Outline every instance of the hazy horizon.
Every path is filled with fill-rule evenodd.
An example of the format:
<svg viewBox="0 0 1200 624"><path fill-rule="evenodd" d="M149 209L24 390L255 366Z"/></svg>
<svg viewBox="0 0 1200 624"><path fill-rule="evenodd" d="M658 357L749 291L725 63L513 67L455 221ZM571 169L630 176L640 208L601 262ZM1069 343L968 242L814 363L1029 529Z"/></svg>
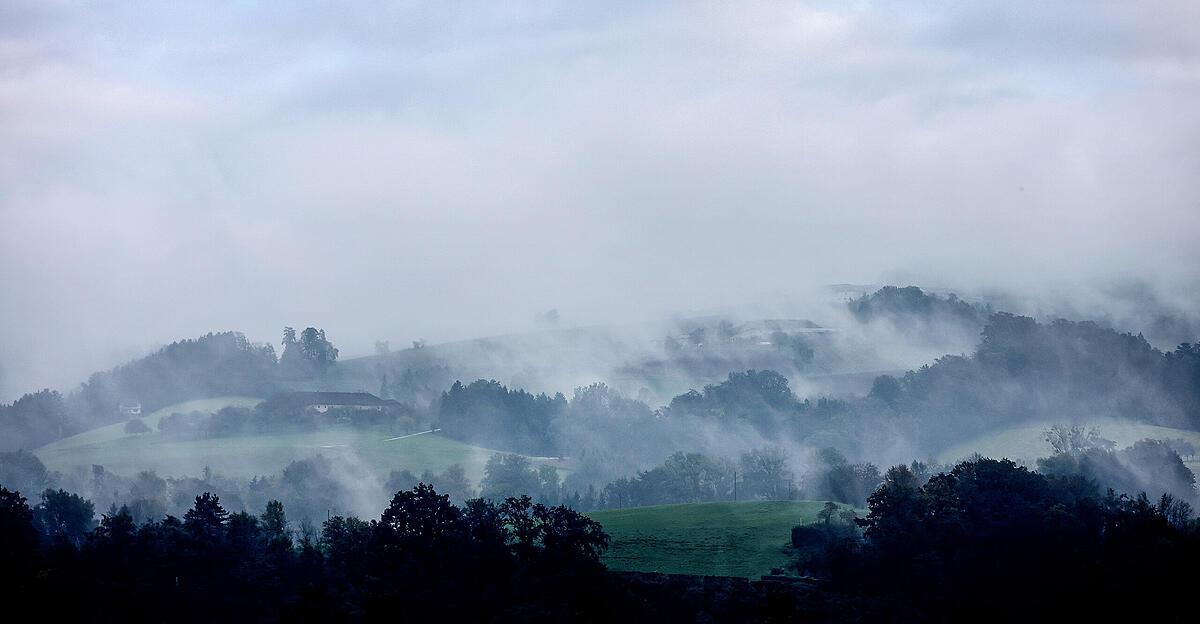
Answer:
<svg viewBox="0 0 1200 624"><path fill-rule="evenodd" d="M108 368L175 340L231 329L274 344L283 325L324 327L346 357L369 354L374 341L449 340L533 329L540 313L557 308L565 326L647 321L713 310L756 313L804 311L812 289L830 283L915 285L970 293L1003 292L1071 311L1151 295L1167 310L1194 315L1200 300L1200 37L1200 4L1190 2L1102 3L779 3L658 5L352 6L318 3L281 7L13 1L0 6L0 317L0 402L43 387L67 390L94 370ZM1142 283L1146 294L1112 293Z"/></svg>

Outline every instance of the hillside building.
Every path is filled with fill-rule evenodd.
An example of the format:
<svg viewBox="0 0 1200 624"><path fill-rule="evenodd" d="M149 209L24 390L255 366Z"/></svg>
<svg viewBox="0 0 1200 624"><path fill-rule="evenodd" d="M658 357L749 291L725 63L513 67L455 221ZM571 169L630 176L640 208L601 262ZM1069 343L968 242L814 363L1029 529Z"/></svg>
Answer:
<svg viewBox="0 0 1200 624"><path fill-rule="evenodd" d="M402 406L399 402L389 399L383 399L370 393L360 392L293 392L277 397L280 403L287 404L299 409L312 408L321 413L326 413L330 408L381 411L386 408Z"/></svg>

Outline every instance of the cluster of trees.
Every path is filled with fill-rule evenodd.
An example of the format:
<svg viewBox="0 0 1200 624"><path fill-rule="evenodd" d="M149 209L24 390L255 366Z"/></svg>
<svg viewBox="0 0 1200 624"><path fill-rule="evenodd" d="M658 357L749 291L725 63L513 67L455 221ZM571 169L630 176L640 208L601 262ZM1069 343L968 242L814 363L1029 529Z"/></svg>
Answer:
<svg viewBox="0 0 1200 624"><path fill-rule="evenodd" d="M642 401L627 397L601 382L584 387L576 388L568 404L566 413L554 426L557 445L563 455L572 458L572 471L564 481L564 487L571 491L585 491L590 487L597 488L614 479L640 469L647 469L661 462L665 454L672 450L693 446L695 431L690 432L679 428L675 423L662 418L660 413Z"/></svg>
<svg viewBox="0 0 1200 624"><path fill-rule="evenodd" d="M1050 476L1063 477L1077 475L1092 481L1105 484L1119 493L1134 495L1140 492L1170 495L1185 501L1192 500L1196 495L1194 474L1183 462L1181 457L1170 441L1143 439L1122 450L1116 450L1114 443L1099 437L1093 430L1086 438L1076 435L1056 440L1054 455L1037 460L1038 472ZM1081 428L1060 426L1051 430L1051 437L1058 437L1058 432L1078 433Z"/></svg>
<svg viewBox="0 0 1200 624"><path fill-rule="evenodd" d="M432 406L433 417L444 435L476 444L531 455L571 456L577 462L570 485L577 490L600 486L628 472L627 467L648 469L662 461L664 449L695 449L706 452L725 446L711 432L756 436L763 439L808 440L818 433L839 429L849 412L847 403L830 399L800 400L792 393L787 379L775 371L750 371L730 373L725 381L675 397L667 407L656 410L641 401L626 397L602 383L577 388L569 401L560 394L550 396L509 389L494 381L479 380L466 385L457 382ZM840 441L830 434L825 440Z"/></svg>
<svg viewBox="0 0 1200 624"><path fill-rule="evenodd" d="M831 501L824 505L815 522L793 526L791 533L791 544L795 561L795 567L802 572L806 572L817 563L826 563L826 554L829 549L851 543L861 537L861 530L858 525L859 517L855 510L840 506Z"/></svg>
<svg viewBox="0 0 1200 624"><path fill-rule="evenodd" d="M1083 419L1110 414L1161 425L1200 429L1200 349L1187 343L1164 355L1143 338L1099 326L1095 323L1058 320L1043 325L1031 318L998 313L990 317L976 351L970 356L945 356L898 379L883 375L875 381L869 400L855 406L864 419L880 419L903 424L926 448L936 448L989 429L1024 420L1068 417Z"/></svg>
<svg viewBox="0 0 1200 624"><path fill-rule="evenodd" d="M298 335L293 327L284 327L282 340L283 352L279 361L280 372L285 379L306 379L326 374L336 362L339 351L327 338L324 329L306 328Z"/></svg>
<svg viewBox="0 0 1200 624"><path fill-rule="evenodd" d="M81 527L74 518L91 504L66 493L49 492L33 509L19 493L0 487L0 551L6 555L2 581L6 590L38 604L54 604L55 617L78 616L104 620L260 621L265 620L343 621L438 617L453 621L514 620L570 621L605 613L605 579L599 557L609 540L597 523L566 508L543 506L525 497L493 502L476 499L459 508L426 484L396 494L377 521L339 515L324 520L318 533L295 538L280 501L267 502L260 515L228 511L217 494L200 493L181 518L170 515L139 523L128 508L111 509L96 526Z"/></svg>
<svg viewBox="0 0 1200 624"><path fill-rule="evenodd" d="M521 390L510 390L495 380L479 380L466 385L456 381L439 399L433 409L443 434L471 443L527 454L543 456L557 455L561 450L555 436L555 424L566 413L567 401L563 395L532 394Z"/></svg>
<svg viewBox="0 0 1200 624"><path fill-rule="evenodd" d="M851 463L836 449L825 447L799 463L780 448L769 446L744 452L735 460L698 453L676 452L659 465L631 476L617 478L599 489L589 487L586 491L573 491L563 499L573 506L586 510L669 504L738 500L775 500L806 499L829 500L861 507L881 481L879 467L867 462ZM810 465L809 469L801 473L792 467L800 463Z"/></svg>
<svg viewBox="0 0 1200 624"><path fill-rule="evenodd" d="M438 474L426 469L419 477L407 470L393 471L387 481L387 490L408 488L419 483L429 484L451 497L451 501L462 502L478 496L490 500L501 500L512 497L529 496L536 502L547 505L565 504L574 509L586 511L595 508L581 504L579 494L568 495L564 488L557 469L551 464L536 464L527 457L513 454L493 454L485 465L483 478L477 491L472 485L461 465L455 464Z"/></svg>
<svg viewBox="0 0 1200 624"><path fill-rule="evenodd" d="M690 416L730 423L741 421L747 423L762 434L775 437L786 422L804 410L805 405L799 402L791 390L787 379L775 371L750 371L730 373L726 381L715 385L706 385L702 391L693 390L673 398L665 412L667 416L677 418Z"/></svg>
<svg viewBox="0 0 1200 624"><path fill-rule="evenodd" d="M1110 619L1118 609L1145 610L1155 600L1174 600L1191 592L1191 571L1200 553L1200 526L1189 503L1166 494L1157 500L1100 490L1097 482L1078 474L1044 476L1008 461L981 458L961 463L926 480L903 465L887 470L882 486L870 496L868 517L855 521L863 532L841 530L832 540L812 526L795 536L803 548L798 570L830 578L839 590L873 596L887 596L910 609L956 620L986 613L991 617L1070 614L1074 618L1101 614Z"/></svg>
<svg viewBox="0 0 1200 624"><path fill-rule="evenodd" d="M730 430L749 430L768 439L804 440L835 425L851 406L842 400L826 398L800 400L793 392L786 377L772 370L748 370L743 372L731 372L723 382L704 386L701 391L693 390L675 397L660 413L664 418L685 422L695 419L707 424Z"/></svg>
<svg viewBox="0 0 1200 624"><path fill-rule="evenodd" d="M485 498L497 500L507 497L529 495L544 503L558 503L562 493L560 479L556 468L545 463L536 467L527 457L508 454L497 454L492 456L486 464L484 477L480 484L480 495Z"/></svg>
<svg viewBox="0 0 1200 624"><path fill-rule="evenodd" d="M857 320L864 323L884 319L910 330L917 326L931 326L948 321L974 329L981 328L993 312L990 305L965 302L952 293L944 297L924 292L921 288L914 286L901 287L885 286L872 293L847 301L847 308Z"/></svg>
<svg viewBox="0 0 1200 624"><path fill-rule="evenodd" d="M736 464L728 460L717 459L698 453L676 452L659 466L631 477L622 477L605 486L600 493L597 506L603 508L635 507L645 505L733 500Z"/></svg>
<svg viewBox="0 0 1200 624"><path fill-rule="evenodd" d="M868 497L878 486L882 480L879 468L874 464L867 462L850 462L844 455L834 448L825 448L816 452L817 467L806 476L804 485L805 499L836 501L860 507L864 506Z"/></svg>
<svg viewBox="0 0 1200 624"><path fill-rule="evenodd" d="M197 338L172 343L147 356L108 371L94 373L87 381L65 396L56 391L48 390L27 394L10 404L0 406L0 450L32 449L57 439L96 427L119 422L123 417L119 408L123 404L138 404L146 412L191 399L229 395L252 396L271 396L282 389L281 380L323 374L336 361L337 349L326 339L324 331L307 327L297 339L294 331L285 330L284 356L280 362L272 345L254 345L238 332L211 333Z"/></svg>
<svg viewBox="0 0 1200 624"><path fill-rule="evenodd" d="M440 473L435 473L431 470L425 470L419 477L406 469L391 472L385 484L386 491L396 491L410 489L421 483L427 484L449 497L452 502L459 504L476 497L476 491L467 477L464 469L459 463L450 466ZM520 494L532 494L534 490L526 490Z"/></svg>

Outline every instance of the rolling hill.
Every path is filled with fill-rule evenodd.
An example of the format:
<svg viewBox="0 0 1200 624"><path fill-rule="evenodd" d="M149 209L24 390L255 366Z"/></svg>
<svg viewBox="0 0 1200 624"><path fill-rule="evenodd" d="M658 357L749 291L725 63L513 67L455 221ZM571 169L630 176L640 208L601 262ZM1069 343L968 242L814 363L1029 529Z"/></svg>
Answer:
<svg viewBox="0 0 1200 624"><path fill-rule="evenodd" d="M275 473L290 462L320 454L333 459L342 459L363 465L382 479L393 470L407 469L418 475L425 470L440 472L454 464L462 464L471 483L478 484L487 460L496 451L463 443L432 433L399 437L384 431L344 427L307 432L184 440L167 438L156 432L139 435L125 434L123 422L78 434L38 448L34 452L50 469L66 472L80 467L87 469L96 464L118 474L131 475L141 470L152 469L162 476L197 475L207 466L226 476L246 478ZM147 415L143 420L153 429L163 416L176 412L213 411L229 405L253 406L259 399L243 397L223 397L176 404Z"/></svg>

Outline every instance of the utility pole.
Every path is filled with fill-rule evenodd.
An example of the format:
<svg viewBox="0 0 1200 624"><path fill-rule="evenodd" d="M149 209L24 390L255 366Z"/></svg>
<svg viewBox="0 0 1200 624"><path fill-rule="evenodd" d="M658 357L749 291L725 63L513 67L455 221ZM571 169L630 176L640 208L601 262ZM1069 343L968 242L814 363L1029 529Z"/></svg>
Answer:
<svg viewBox="0 0 1200 624"><path fill-rule="evenodd" d="M735 503L737 500L737 473L736 468L733 472L733 499Z"/></svg>

